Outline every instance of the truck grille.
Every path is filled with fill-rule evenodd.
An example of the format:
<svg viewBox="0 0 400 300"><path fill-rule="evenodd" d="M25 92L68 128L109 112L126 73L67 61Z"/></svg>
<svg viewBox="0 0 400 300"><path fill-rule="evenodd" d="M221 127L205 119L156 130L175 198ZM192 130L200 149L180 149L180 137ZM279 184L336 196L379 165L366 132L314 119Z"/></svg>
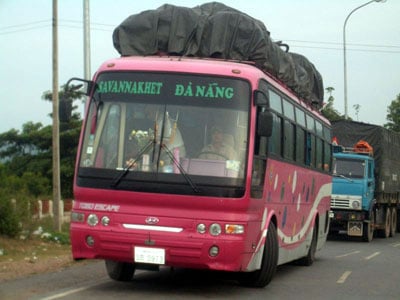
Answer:
<svg viewBox="0 0 400 300"><path fill-rule="evenodd" d="M335 208L350 209L350 201L349 199L345 199L331 198L331 208Z"/></svg>
<svg viewBox="0 0 400 300"><path fill-rule="evenodd" d="M342 209L361 210L362 208L362 198L361 196L349 195L336 194L332 194L331 197L331 208L334 209Z"/></svg>

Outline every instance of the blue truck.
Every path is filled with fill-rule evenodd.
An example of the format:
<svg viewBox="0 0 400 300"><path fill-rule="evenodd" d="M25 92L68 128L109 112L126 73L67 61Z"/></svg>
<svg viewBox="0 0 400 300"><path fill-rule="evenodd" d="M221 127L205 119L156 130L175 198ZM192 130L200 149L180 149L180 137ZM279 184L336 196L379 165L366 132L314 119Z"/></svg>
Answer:
<svg viewBox="0 0 400 300"><path fill-rule="evenodd" d="M394 236L396 232L400 230L400 203L400 134L380 126L347 120L332 122L333 144L333 159L332 166L333 180L332 185L330 233L335 234L344 232L349 236L357 236L369 243L375 235L386 238Z"/></svg>

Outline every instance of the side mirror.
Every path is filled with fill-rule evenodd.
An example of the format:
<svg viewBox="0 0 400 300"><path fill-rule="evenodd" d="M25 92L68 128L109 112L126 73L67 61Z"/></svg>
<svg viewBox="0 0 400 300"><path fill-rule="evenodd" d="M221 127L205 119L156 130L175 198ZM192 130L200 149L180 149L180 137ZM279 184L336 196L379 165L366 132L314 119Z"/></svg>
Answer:
<svg viewBox="0 0 400 300"><path fill-rule="evenodd" d="M269 98L267 94L260 90L256 90L254 93L254 104L260 108L257 117L257 134L260 136L270 137L272 134L273 116L271 112L269 110Z"/></svg>
<svg viewBox="0 0 400 300"><path fill-rule="evenodd" d="M263 112L259 112L257 120L257 134L260 136L270 137L272 135L273 117L272 113L269 111L261 111Z"/></svg>
<svg viewBox="0 0 400 300"><path fill-rule="evenodd" d="M256 90L254 93L254 102L255 106L268 107L269 107L269 100L268 95L264 93L264 92L260 90Z"/></svg>
<svg viewBox="0 0 400 300"><path fill-rule="evenodd" d="M92 89L94 85L94 82L90 80L80 79L82 78L74 78L76 77L69 79L66 84L66 89L75 90L79 90L83 85L84 87L83 93L87 96L90 96ZM69 87L69 85L74 81L79 81L85 83L85 85L80 84L80 85L73 86Z"/></svg>

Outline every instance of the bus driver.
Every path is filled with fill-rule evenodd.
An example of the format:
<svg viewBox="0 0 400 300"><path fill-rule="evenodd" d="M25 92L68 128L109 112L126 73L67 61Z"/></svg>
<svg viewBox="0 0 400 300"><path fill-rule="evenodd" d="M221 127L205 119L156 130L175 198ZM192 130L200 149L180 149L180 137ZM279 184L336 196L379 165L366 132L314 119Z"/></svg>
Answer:
<svg viewBox="0 0 400 300"><path fill-rule="evenodd" d="M204 147L198 157L204 159L223 160L237 160L237 156L236 152L233 147L227 144L224 140L224 135L220 127L214 126L211 130L211 134L212 140L210 144Z"/></svg>

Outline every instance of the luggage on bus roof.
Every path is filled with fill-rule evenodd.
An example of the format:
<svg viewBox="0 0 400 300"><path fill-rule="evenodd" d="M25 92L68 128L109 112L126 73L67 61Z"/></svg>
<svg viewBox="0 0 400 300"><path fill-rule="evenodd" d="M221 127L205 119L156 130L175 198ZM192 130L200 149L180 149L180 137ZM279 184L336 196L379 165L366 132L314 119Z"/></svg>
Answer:
<svg viewBox="0 0 400 300"><path fill-rule="evenodd" d="M166 4L154 10L147 10L129 17L116 27L113 33L113 42L116 49L122 56L139 55L151 55L162 53L172 55L206 57L238 60L253 61L260 68L270 73L282 81L301 98L310 103L322 106L324 89L321 75L310 61L302 55L286 52L280 47L280 43L273 42L270 37L270 33L262 22L251 17L244 13L218 2L213 2L190 8Z"/></svg>

